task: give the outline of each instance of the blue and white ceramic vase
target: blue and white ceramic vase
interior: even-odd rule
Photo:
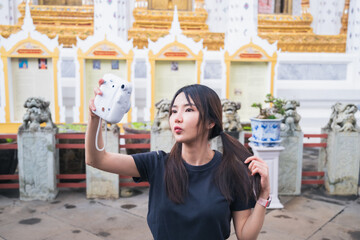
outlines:
[[[281,139],[280,138],[280,130],[282,119],[263,119],[251,118],[252,137],[249,139],[254,146],[265,147],[273,147],[280,146]]]

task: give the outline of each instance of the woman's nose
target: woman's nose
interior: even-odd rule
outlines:
[[[182,121],[182,117],[178,112],[175,117],[175,123],[181,123]]]

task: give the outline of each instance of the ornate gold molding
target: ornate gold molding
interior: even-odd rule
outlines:
[[[149,38],[152,41],[156,41],[161,37],[166,36],[170,30],[173,18],[173,11],[159,10],[156,11],[138,7],[133,10],[133,14],[135,21],[132,28],[128,32],[128,38],[133,40],[134,45],[140,48],[147,47]],[[209,32],[206,20],[208,15],[206,11],[203,7],[203,1],[195,1],[197,7],[195,11],[178,11],[179,21],[184,35],[194,39],[194,41],[199,41],[203,38],[203,44],[210,50],[218,50],[224,46],[224,41],[225,33],[215,33]]]
[[[51,39],[52,39],[58,36],[58,42],[66,47],[71,47],[72,45],[76,45],[76,36],[83,40],[89,36],[93,35],[93,21],[94,8],[92,5],[80,6],[59,6],[37,5],[30,5],[30,10],[34,24],[38,32],[45,34]],[[22,3],[17,7],[22,15],[19,19],[18,25],[0,25],[0,33],[2,37],[7,38],[11,35],[21,30],[21,28],[25,14],[25,3]]]
[[[349,4],[349,0],[346,0],[342,20],[342,30],[340,35],[318,35],[314,34],[311,25],[313,18],[310,13],[309,10],[310,5],[308,0],[302,0],[301,7],[302,5],[302,12],[301,16],[286,15],[278,14],[273,15],[271,14],[258,14],[258,35],[262,38],[268,40],[271,44],[277,41],[279,50],[291,52],[345,52],[346,48],[347,15]]]
[[[33,21],[35,25],[51,25],[62,26],[60,25],[69,26],[93,26],[94,16],[94,5],[74,6],[60,6],[38,5],[30,5],[30,10]],[[21,15],[17,24],[22,25],[25,14],[25,3],[18,4],[18,9]]]
[[[288,33],[284,34],[280,33],[266,34],[259,34],[260,37],[267,40],[272,44],[276,41],[278,41],[277,47],[283,51],[294,52],[345,52],[346,48],[346,34],[334,35],[317,35],[313,33],[307,33],[303,34],[299,33]]]
[[[272,33],[277,32],[282,33],[286,32],[293,33],[312,33],[311,23],[313,19],[310,13],[306,13],[299,16],[286,15],[278,14],[275,15],[271,14],[258,14],[258,33]]]
[[[71,47],[72,45],[76,45],[76,36],[83,40],[89,36],[93,35],[93,27],[89,27],[67,26],[53,26],[39,25],[35,27],[37,31],[43,34],[45,34],[51,39],[55,38],[58,34],[58,40],[59,44],[63,44],[66,47]],[[0,25],[0,33],[2,37],[7,38],[11,35],[21,30],[21,25]]]

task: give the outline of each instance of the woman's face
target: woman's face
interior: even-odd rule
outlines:
[[[174,103],[171,110],[171,115],[169,119],[170,127],[176,142],[189,143],[196,140],[198,135],[198,126],[197,126],[199,118],[199,112],[194,103],[190,97],[190,104],[188,101],[184,93],[180,93],[175,99]]]

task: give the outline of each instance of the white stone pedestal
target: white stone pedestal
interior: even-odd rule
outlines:
[[[98,198],[111,199],[115,199],[119,198],[119,175],[107,172],[94,168],[90,166],[86,165],[86,194],[87,198]],[[107,135],[107,141],[105,149],[107,152],[111,152],[118,153],[119,151],[119,129],[116,125],[112,125],[110,130],[108,130]],[[105,137],[105,134],[103,130],[102,136]]]
[[[281,151],[284,150],[284,147],[259,147],[253,146],[250,142],[250,147],[251,147],[254,153],[254,155],[259,157],[265,161],[268,165],[269,169],[270,191],[270,194],[272,198],[272,202],[268,208],[283,208],[283,206],[280,202],[280,201],[278,197],[278,183],[279,161],[279,156]]]
[[[170,152],[172,148],[175,143],[172,133],[170,130],[164,130],[166,131],[157,132],[151,131],[151,151],[157,151],[161,150],[168,153],[169,152]]]
[[[38,131],[32,132],[29,130],[19,130],[18,135],[18,153],[19,183],[20,200],[53,200],[57,196],[58,192],[56,175],[59,173],[59,162],[58,151],[56,148],[56,141],[55,136],[58,129],[54,128],[55,129],[42,129]]]
[[[330,194],[337,195],[358,195],[359,168],[360,160],[360,132],[336,132],[332,131],[328,133],[326,153],[327,157],[325,165],[325,187]]]
[[[279,158],[279,186],[278,190],[280,195],[299,195],[301,192],[302,166],[303,152],[303,133],[300,131],[296,131],[288,134],[284,132],[281,132],[281,146],[287,150],[281,152]]]

